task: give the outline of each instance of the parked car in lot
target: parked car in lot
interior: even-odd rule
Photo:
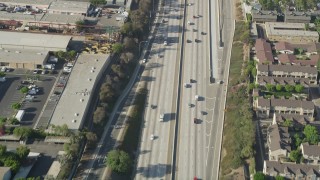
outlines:
[[[6,72],[7,68],[5,67],[1,67],[1,72]]]
[[[33,74],[37,74],[41,73],[41,70],[37,69],[35,69],[34,71],[33,69]]]

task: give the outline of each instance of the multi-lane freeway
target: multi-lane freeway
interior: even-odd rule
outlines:
[[[218,1],[200,1],[188,2],[186,7],[182,8],[175,2],[167,0],[164,8],[167,13],[163,15],[167,23],[162,24],[160,32],[156,37],[166,37],[180,40],[171,42],[169,46],[163,46],[161,40],[152,47],[152,52],[161,53],[164,58],[159,58],[154,54],[146,67],[159,67],[152,69],[150,74],[154,81],[150,83],[148,105],[145,112],[145,122],[142,134],[135,179],[190,179],[194,177],[202,179],[218,179],[224,112],[227,80],[228,76],[230,49],[233,31],[232,22],[232,12],[225,13],[225,7],[232,7],[229,0],[220,5]],[[167,114],[163,123],[158,120],[161,113]],[[184,20],[184,32],[179,35],[179,27],[183,25]],[[180,20],[175,18],[179,14],[183,14],[184,18]],[[214,77],[216,83],[210,84],[210,76]],[[149,139],[153,134],[157,138],[153,140]],[[158,108],[151,108],[152,104]],[[220,37],[222,29],[224,33]],[[177,125],[177,129],[172,128]]]
[[[139,152],[137,160],[136,179],[157,179],[161,178],[170,179],[171,175],[170,171],[171,169],[172,156],[173,133],[175,123],[176,111],[177,83],[177,79],[180,60],[179,50],[180,48],[179,40],[181,37],[180,33],[182,30],[180,26],[181,22],[180,18],[182,13],[179,2],[166,0],[162,12],[158,17],[161,23],[158,28],[154,43],[152,44],[150,56],[146,65],[146,70],[142,76],[150,76],[151,81],[148,87],[149,93],[148,95],[147,106],[145,110],[144,122]],[[160,119],[160,115],[164,115],[163,119]],[[151,136],[155,136],[152,141]]]
[[[166,0],[157,17],[157,22],[162,22],[156,27],[154,39],[151,43],[150,54],[145,64],[145,68],[139,80],[148,81],[148,95],[141,134],[140,144],[137,153],[136,165],[134,179],[190,179],[194,178],[218,180],[218,175],[221,147],[226,89],[228,77],[230,51],[233,33],[232,9],[231,0],[221,1],[187,1],[182,0],[176,1]],[[114,146],[114,141],[106,144],[100,142],[90,167],[86,172],[85,179],[96,178],[100,179],[105,177],[104,164],[104,154]],[[105,132],[104,137],[116,138],[117,134],[113,135],[110,130]],[[210,77],[215,79],[216,83],[210,83]],[[107,140],[103,137],[101,142]],[[159,118],[164,115],[163,120]]]

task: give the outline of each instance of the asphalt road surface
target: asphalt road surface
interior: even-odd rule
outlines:
[[[144,122],[138,155],[135,179],[170,179],[171,176],[172,148],[174,132],[176,103],[177,89],[177,78],[179,63],[179,45],[182,20],[177,18],[183,13],[179,3],[175,1],[171,1],[167,0],[165,4],[163,13],[158,16],[162,22],[155,37],[155,41],[152,45],[150,56],[151,58],[148,60],[145,73],[148,73],[150,82],[148,85],[149,94],[145,111]],[[163,121],[160,121],[160,114],[164,114]],[[153,140],[151,140],[151,135],[155,136]],[[166,40],[167,45],[163,44]]]
[[[192,85],[188,88],[184,87],[181,92],[180,96],[179,129],[177,140],[177,154],[175,158],[177,158],[176,166],[175,179],[190,179],[194,177],[201,179],[207,179],[218,180],[218,175],[221,145],[221,137],[223,128],[223,124],[225,100],[228,75],[230,50],[229,46],[232,33],[230,23],[230,15],[226,15],[226,11],[219,8],[228,7],[232,7],[229,1],[225,1],[226,5],[221,6],[217,1],[211,1],[210,6],[208,1],[198,1],[188,6],[186,20],[192,23],[187,25],[186,41],[190,40],[192,43],[184,42],[184,55],[182,83],[189,83]],[[210,84],[209,80],[211,72],[210,67],[210,50],[211,52],[212,73],[217,83]],[[223,47],[220,47],[220,28],[223,28],[222,41]],[[208,36],[210,29],[211,24],[211,38]],[[211,22],[209,18],[209,11],[211,11]],[[208,7],[208,11],[202,11]],[[189,82],[192,78],[193,83]],[[189,107],[190,102],[193,106]],[[198,100],[195,99],[198,95]]]

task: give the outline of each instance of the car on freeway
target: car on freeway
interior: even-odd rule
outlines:
[[[201,41],[199,39],[195,39],[195,42],[198,43]]]
[[[187,21],[187,24],[190,25],[192,24],[191,21]]]
[[[143,58],[142,63],[146,63],[147,62],[145,58],[144,60]]]
[[[201,32],[201,35],[206,35],[206,33],[205,32]]]
[[[161,113],[159,118],[160,120],[161,123],[164,119],[164,113]]]
[[[192,41],[188,39],[187,42],[187,43],[191,43]]]
[[[151,133],[150,140],[154,140],[155,138],[156,137],[152,134]]]
[[[188,107],[191,108],[192,108],[193,104],[192,103],[188,103]]]

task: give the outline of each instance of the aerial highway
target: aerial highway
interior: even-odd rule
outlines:
[[[180,16],[182,12],[179,2],[167,0],[160,15],[158,17],[161,23],[157,30],[154,43],[152,44],[150,56],[146,63],[146,69],[141,77],[143,79],[149,79],[148,88],[149,92],[146,106],[143,126],[141,135],[140,147],[138,151],[137,164],[135,175],[135,179],[171,179],[171,171],[172,153],[173,149],[172,146],[173,142],[175,119],[177,88],[177,76],[179,64],[179,50],[180,46],[179,41],[179,35],[182,30],[180,26],[181,21]],[[143,78],[143,77],[149,76],[149,78]]]
[[[217,1],[198,1],[188,4],[185,17],[186,25],[185,41],[183,45],[184,51],[183,57],[182,80],[180,86],[184,87],[180,92],[180,104],[177,141],[175,169],[174,174],[174,179],[190,179],[194,177],[201,179],[210,179],[217,180],[218,176],[222,136],[226,90],[227,85],[230,54],[230,47],[233,33],[232,28],[231,13],[227,14],[223,7],[232,7],[229,1],[224,1],[225,5],[223,6]],[[216,81],[210,84],[210,75]],[[202,10],[208,8],[208,12]],[[185,87],[186,83],[191,85]],[[224,33],[220,37],[220,32]]]

